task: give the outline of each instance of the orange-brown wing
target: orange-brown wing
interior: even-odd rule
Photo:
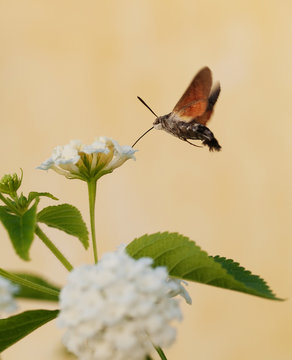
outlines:
[[[200,116],[195,119],[196,122],[201,124],[205,126],[209,120],[213,112],[213,108],[217,100],[221,90],[219,82],[218,84],[216,84],[210,95],[208,99],[208,105],[205,112]]]
[[[205,100],[201,100],[195,101],[189,104],[182,108],[178,111],[176,113],[179,117],[181,121],[189,122],[196,118],[196,119],[202,116],[203,116],[207,109],[208,103],[208,99],[203,99]]]
[[[192,118],[202,115],[204,111],[203,112],[204,105],[201,103],[207,102],[211,90],[212,82],[212,77],[211,70],[207,67],[205,67],[197,73],[189,86],[176,105],[173,110],[173,112],[178,112],[183,111],[183,107],[185,111],[188,106],[191,108],[187,110],[189,116],[193,111]],[[202,105],[196,105],[200,104]]]

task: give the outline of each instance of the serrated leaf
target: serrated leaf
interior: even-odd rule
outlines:
[[[158,233],[150,235],[145,235],[131,242],[126,248],[129,255],[137,259],[143,257],[151,257],[154,261],[154,266],[166,266],[170,275],[177,278],[197,282],[246,293],[257,296],[275,300],[279,300],[272,292],[267,285],[263,286],[264,281],[257,276],[253,275],[249,272],[241,270],[237,263],[232,263],[208,256],[206,252],[201,250],[195,243],[188,238],[176,233],[166,233]]]
[[[0,353],[32,332],[46,323],[52,320],[57,317],[59,310],[30,310],[22,313],[5,319],[0,319]]]
[[[271,298],[275,298],[275,296],[265,281],[257,275],[253,275],[249,270],[247,270],[238,263],[233,261],[232,259],[227,259],[218,255],[214,257],[210,257],[215,261],[221,264],[222,267],[226,270],[228,274],[232,275],[236,280],[242,283],[247,287],[263,294],[266,294],[266,296]],[[281,300],[280,298],[276,300]]]
[[[34,299],[50,301],[59,301],[59,299],[58,295],[53,295],[41,292],[25,286],[22,286],[18,285],[19,289],[19,291],[13,296],[21,298]],[[39,276],[34,274],[20,273],[12,273],[22,278],[30,281],[35,283],[57,291],[59,292],[60,290],[57,286],[53,285],[42,277]]]
[[[77,208],[71,205],[67,204],[62,204],[55,206],[50,206],[45,208],[38,213],[37,218],[38,221],[44,223],[49,226],[56,228],[76,237],[80,240],[86,250],[89,246],[88,237],[88,231],[85,223],[82,218],[81,214]]]
[[[28,203],[31,203],[35,198],[40,197],[46,197],[50,198],[54,200],[58,200],[59,199],[55,197],[55,196],[48,192],[30,192],[28,196]]]
[[[16,215],[11,213],[4,207],[0,206],[0,220],[6,229],[8,233],[17,254],[24,260],[29,260],[29,250],[31,246],[34,236],[36,221],[37,201],[33,206],[22,215]]]

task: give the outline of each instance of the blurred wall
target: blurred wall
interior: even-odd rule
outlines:
[[[136,95],[142,96],[159,115],[170,111],[196,72],[206,64],[212,69],[214,80],[220,80],[222,91],[210,126],[223,148],[221,153],[209,153],[206,148],[196,149],[163,132],[153,131],[138,144],[137,162],[129,161],[110,176],[105,177],[99,182],[97,208],[97,229],[100,253],[114,249],[121,243],[126,243],[143,234],[166,230],[179,232],[191,238],[211,254],[233,258],[256,274],[260,274],[280,297],[289,299],[280,303],[197,284],[189,284],[194,306],[183,306],[185,319],[178,329],[178,340],[172,348],[166,351],[169,359],[240,360],[250,359],[267,360],[292,359],[291,336],[292,313],[291,308],[291,192],[292,112],[291,107],[292,57],[291,43],[292,29],[290,1],[227,1],[154,1],[54,1],[4,1],[0,3],[0,61],[1,175],[24,168],[23,191],[49,191],[65,202],[78,206],[88,220],[86,185],[77,181],[69,181],[51,172],[45,173],[34,168],[50,155],[53,147],[78,138],[90,144],[95,136],[106,135],[130,145],[154,120],[152,114],[136,100]],[[66,271],[40,242],[35,241],[31,251],[31,262],[25,264],[15,256],[5,232],[1,227],[1,266],[8,269],[37,271],[62,285],[66,279]],[[60,343],[61,333],[51,322],[3,353],[4,360],[39,358],[44,360],[65,358]],[[75,265],[92,261],[91,252],[85,254],[76,240],[51,229],[45,230]],[[46,307],[46,304],[22,302],[22,309]],[[43,207],[52,204],[47,200],[42,200]]]

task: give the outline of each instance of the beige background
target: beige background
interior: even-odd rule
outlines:
[[[292,1],[221,0],[217,1],[145,1],[51,1],[29,0],[25,1],[1,0],[0,5],[0,61],[1,175],[24,168],[23,191],[50,191],[63,201],[79,206],[88,221],[86,185],[77,181],[69,181],[53,173],[37,171],[35,167],[48,157],[53,147],[78,138],[89,144],[95,136],[106,135],[115,138],[122,144],[131,144],[154,120],[152,114],[135,99],[139,94],[161,115],[170,111],[196,72],[206,64],[213,70],[214,80],[221,80],[222,91],[210,126],[224,149],[219,154],[192,147],[162,132],[153,131],[139,143],[136,163],[131,161],[100,181],[97,205],[97,226],[100,254],[143,234],[166,230],[179,232],[190,237],[211,254],[219,254],[234,259],[266,280],[278,295],[289,300],[285,302],[274,302],[242,294],[197,284],[190,284],[189,289],[193,298],[193,307],[183,306],[185,320],[179,327],[177,343],[167,351],[168,359],[232,360],[255,359],[259,360],[292,359],[291,330],[292,321],[291,298],[291,215],[292,205],[291,192],[292,112],[291,107],[292,57],[291,42],[292,32]],[[31,250],[31,263],[24,263],[15,256],[5,232],[1,227],[0,265],[7,269],[21,269],[38,271],[61,285],[66,281],[66,271],[37,239]],[[52,322],[4,352],[3,359],[64,359],[60,344],[61,333]],[[51,229],[44,229],[75,265],[92,261],[91,253],[85,254],[76,240]],[[22,309],[49,307],[45,304],[22,302]],[[44,199],[40,205],[45,206],[53,202]]]

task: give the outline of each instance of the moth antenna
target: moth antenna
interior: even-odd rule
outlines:
[[[147,107],[152,113],[155,117],[158,117],[155,113],[146,103],[143,99],[138,96],[136,97],[140,100],[138,101],[141,101],[143,105]],[[143,137],[150,131],[155,127],[152,127],[149,129],[144,133],[136,140],[132,146],[133,148],[136,145],[139,140]]]
[[[136,140],[132,146],[132,148],[136,145],[139,140],[143,137],[154,128],[154,126],[152,127],[145,132]]]
[[[138,96],[137,97],[142,103],[144,105],[156,116],[154,117],[158,117],[152,109],[147,105],[143,99]]]

